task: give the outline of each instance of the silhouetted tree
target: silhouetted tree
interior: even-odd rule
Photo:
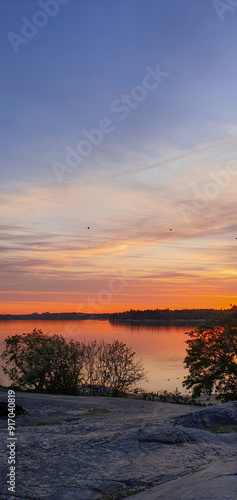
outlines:
[[[105,362],[108,374],[107,384],[111,387],[112,391],[115,396],[120,393],[127,392],[133,385],[144,377],[145,373],[140,361],[135,363],[134,360],[135,352],[133,352],[131,348],[127,347],[124,343],[115,340],[110,344],[103,344],[105,358]]]
[[[13,384],[22,388],[34,388],[39,391],[45,390],[48,392],[63,392],[69,394],[75,394],[78,384],[82,376],[81,372],[83,364],[82,355],[82,349],[80,343],[71,341],[67,343],[62,336],[58,335],[49,336],[41,331],[34,329],[32,333],[12,336],[5,339],[5,344],[6,348],[1,356],[6,364],[3,368],[4,373],[8,375]]]
[[[184,380],[183,385],[192,390],[193,396],[197,397],[203,394],[217,393],[217,399],[224,401],[237,399],[237,309],[235,306],[229,311],[221,313],[217,319],[204,323],[191,332],[187,332],[189,338],[186,342],[188,346],[187,351],[187,355],[184,361],[186,367],[189,368],[189,374]]]

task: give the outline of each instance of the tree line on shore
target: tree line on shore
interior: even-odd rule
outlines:
[[[128,311],[117,313],[91,313],[69,312],[51,313],[49,312],[25,314],[0,314],[0,320],[43,320],[75,320],[98,319],[107,319],[112,322],[117,321],[172,321],[181,320],[185,321],[189,320],[196,321],[205,320],[213,318],[218,315],[219,311],[214,309],[184,309],[180,310],[158,309],[152,310],[153,309],[142,310],[134,310],[132,309]]]
[[[153,321],[174,321],[178,320],[182,321],[194,321],[196,320],[201,321],[211,319],[218,316],[219,313],[220,312],[214,309],[193,309],[171,310],[169,308],[165,309],[157,309],[153,310],[149,309],[145,310],[135,310],[131,309],[130,311],[115,313],[110,314],[109,319],[111,322],[128,321],[139,321],[143,322],[152,320]]]

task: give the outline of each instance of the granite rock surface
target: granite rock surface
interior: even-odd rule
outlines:
[[[7,437],[7,417],[0,418],[1,448],[1,488],[0,499],[51,500],[117,500],[124,497],[129,493],[139,493],[138,499],[146,499],[152,493],[146,490],[154,487],[158,488],[171,487],[177,481],[184,481],[203,470],[218,463],[233,464],[237,455],[237,435],[234,431],[227,434],[214,434],[205,423],[212,420],[211,412],[215,413],[219,427],[223,421],[218,415],[225,413],[224,425],[234,424],[237,410],[236,403],[228,403],[212,408],[203,408],[138,400],[123,398],[57,396],[25,393],[18,392],[16,396],[16,403],[22,406],[28,413],[16,416],[16,496],[10,496],[7,487],[8,460]],[[186,500],[186,497],[172,496],[173,492],[151,498],[157,498]],[[0,401],[7,400],[7,391],[0,390]],[[237,481],[230,464],[231,482]],[[196,496],[189,496],[190,500],[195,500]],[[227,414],[233,417],[230,423]]]

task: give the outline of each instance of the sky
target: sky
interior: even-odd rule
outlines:
[[[233,0],[215,1],[165,0],[0,0],[1,66],[0,160],[1,170],[0,227],[0,313],[63,312],[113,312],[133,309],[226,307],[237,302],[236,276],[237,227],[236,212],[237,165],[236,157],[237,145],[236,41],[237,6]]]

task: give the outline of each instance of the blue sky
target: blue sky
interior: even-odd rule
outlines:
[[[235,44],[237,12],[229,13],[221,24],[211,2],[205,0],[197,2],[183,1],[114,1],[71,1],[66,5],[61,5],[58,14],[25,45],[19,45],[19,54],[15,54],[7,37],[10,31],[20,34],[22,26],[22,15],[32,20],[33,15],[40,9],[36,1],[12,1],[2,3],[1,27],[2,39],[1,48],[2,72],[2,161],[10,165],[3,178],[12,178],[12,172],[20,169],[22,182],[33,180],[49,183],[51,159],[55,157],[60,159],[64,154],[64,147],[68,144],[74,145],[80,138],[82,129],[93,129],[102,117],[111,115],[110,106],[112,101],[141,82],[147,65],[154,67],[159,63],[162,70],[170,73],[164,85],[154,92],[142,103],[103,145],[98,153],[105,153],[109,161],[111,153],[108,149],[115,148],[136,151],[141,148],[148,156],[159,155],[159,143],[169,143],[178,149],[193,148],[208,139],[217,140],[223,135],[223,125],[234,124],[236,113],[236,98],[235,85],[237,72]],[[217,129],[213,131],[213,121]]]
[[[2,194],[0,218],[6,221],[2,238],[6,242],[15,241],[6,251],[11,254],[10,268],[20,258],[20,267],[24,277],[19,279],[19,288],[27,294],[27,280],[34,280],[36,263],[26,270],[21,262],[35,261],[35,243],[43,232],[47,246],[52,235],[58,228],[61,248],[67,248],[63,258],[70,261],[70,269],[78,265],[78,276],[85,267],[88,273],[78,288],[79,295],[90,278],[92,282],[90,293],[97,293],[107,276],[100,258],[75,264],[66,243],[66,232],[70,226],[79,229],[78,237],[81,245],[88,244],[87,225],[93,226],[95,238],[90,236],[90,251],[104,247],[115,248],[121,240],[130,241],[130,246],[139,240],[139,256],[149,261],[149,251],[155,256],[153,226],[162,242],[166,241],[165,227],[174,224],[181,229],[171,245],[192,245],[218,245],[219,230],[226,234],[235,223],[234,209],[236,178],[232,177],[227,186],[219,192],[215,199],[210,198],[202,213],[192,213],[192,230],[187,233],[187,221],[183,221],[180,205],[193,203],[195,186],[202,190],[208,181],[209,171],[222,169],[236,157],[236,83],[237,77],[236,32],[237,8],[227,11],[221,21],[211,1],[164,0],[70,0],[64,5],[58,5],[58,13],[25,44],[20,44],[16,55],[9,40],[9,32],[22,36],[23,17],[32,22],[37,12],[42,11],[41,4],[32,0],[1,0],[0,32],[1,80],[1,180]],[[103,140],[73,171],[63,175],[61,184],[52,167],[53,162],[65,163],[66,147],[74,148],[83,138],[82,130],[94,130],[105,117],[114,125],[114,132],[104,135]],[[111,104],[141,85],[149,67],[155,70],[159,63],[161,71],[170,74],[136,106],[123,121],[111,109]],[[15,253],[21,237],[25,244],[26,235],[28,242],[20,257]],[[120,259],[111,250],[110,257],[117,268],[121,267]],[[131,248],[124,258],[135,261],[137,253]],[[155,276],[159,271],[149,263],[149,273]],[[137,305],[136,298],[131,290],[129,304]],[[140,267],[133,270],[134,279],[140,279]],[[233,299],[233,288],[230,284],[230,292],[223,295]],[[171,267],[177,268],[175,257],[172,253]],[[15,297],[14,283],[8,293]],[[46,291],[49,283],[41,274]],[[211,229],[215,241],[207,239]],[[2,293],[5,298],[5,276]],[[183,274],[189,272],[182,264]],[[177,305],[184,303],[181,295]],[[58,281],[58,267],[54,279]],[[178,157],[177,161],[164,162]],[[22,224],[27,218],[28,226]],[[70,271],[65,267],[64,274]],[[157,164],[161,166],[146,168]]]

